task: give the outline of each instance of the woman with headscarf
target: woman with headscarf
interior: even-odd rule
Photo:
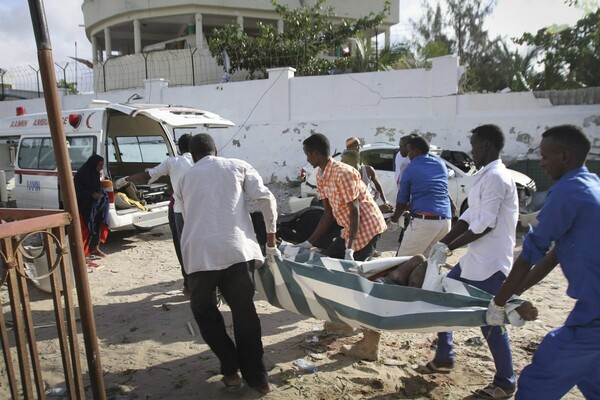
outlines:
[[[107,256],[99,248],[99,244],[106,241],[108,234],[108,210],[109,202],[108,195],[101,185],[101,172],[104,166],[104,158],[96,154],[94,154],[80,167],[75,175],[74,180],[85,253],[86,257],[90,255],[94,255],[102,257]]]

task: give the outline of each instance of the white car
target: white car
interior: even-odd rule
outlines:
[[[441,157],[449,171],[449,193],[457,208],[460,213],[464,212],[468,206],[467,201],[468,193],[474,183],[477,170],[472,160],[466,153],[459,151],[443,150],[435,146],[431,146],[431,153]],[[395,204],[397,189],[394,172],[394,159],[399,147],[389,143],[376,143],[363,146],[360,151],[362,163],[373,167],[389,202]],[[301,198],[295,197],[290,198],[289,203],[292,213],[309,206],[318,204],[316,185],[316,171],[309,163],[303,167],[301,174]],[[520,214],[527,213],[526,209],[532,201],[536,188],[535,182],[525,174],[509,169],[515,181],[519,196]],[[339,154],[333,157],[339,159]]]

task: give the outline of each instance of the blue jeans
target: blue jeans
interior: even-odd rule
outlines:
[[[492,354],[496,369],[496,373],[494,377],[493,383],[498,386],[504,389],[513,389],[516,384],[512,361],[512,357],[509,340],[509,336],[505,326],[482,326],[481,330],[484,337]],[[502,272],[497,272],[485,280],[481,281],[472,281],[460,277],[462,271],[459,263],[448,273],[447,277],[463,282],[494,295],[497,293],[506,277]],[[449,366],[454,364],[454,356],[452,332],[440,332],[438,335],[438,343],[434,363],[439,366]]]
[[[551,400],[562,398],[576,384],[586,399],[600,399],[600,318],[597,318],[584,325],[574,326],[563,326],[548,333],[534,354],[532,363],[525,368],[520,375],[518,383],[518,390],[515,397],[516,400],[542,399]]]

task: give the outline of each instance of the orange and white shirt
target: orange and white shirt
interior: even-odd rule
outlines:
[[[359,172],[349,165],[330,159],[322,172],[320,167],[317,171],[317,188],[320,199],[328,199],[335,219],[342,228],[341,236],[347,244],[349,236],[350,218],[350,211],[347,204],[358,198],[360,214],[358,228],[353,243],[353,250],[357,251],[363,249],[376,235],[385,231],[387,226],[380,210],[362,180]]]

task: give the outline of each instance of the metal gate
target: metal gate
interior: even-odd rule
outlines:
[[[28,286],[28,281],[34,277],[26,268],[26,261],[37,261],[47,266],[47,273],[34,279],[49,281],[53,306],[55,337],[59,345],[64,377],[64,395],[71,399],[85,399],[84,371],[82,367],[80,345],[77,334],[76,302],[82,294],[78,289],[76,299],[73,290],[74,286],[69,260],[69,252],[66,237],[66,228],[72,221],[70,214],[61,211],[39,210],[0,209],[0,279],[2,296],[0,298],[0,338],[6,375],[0,382],[7,380],[12,399],[46,399],[46,389],[43,377],[44,366],[40,359],[45,355],[38,352],[35,329],[36,323],[33,316]],[[91,388],[94,394],[100,393],[99,398],[104,398],[103,383],[94,378],[96,371],[91,370],[100,367],[99,353],[93,356],[99,358],[90,367]],[[33,237],[38,243],[35,253],[28,244]],[[89,355],[89,341],[85,340],[84,348]],[[8,296],[8,305],[1,302]],[[82,327],[83,336],[87,337]]]

